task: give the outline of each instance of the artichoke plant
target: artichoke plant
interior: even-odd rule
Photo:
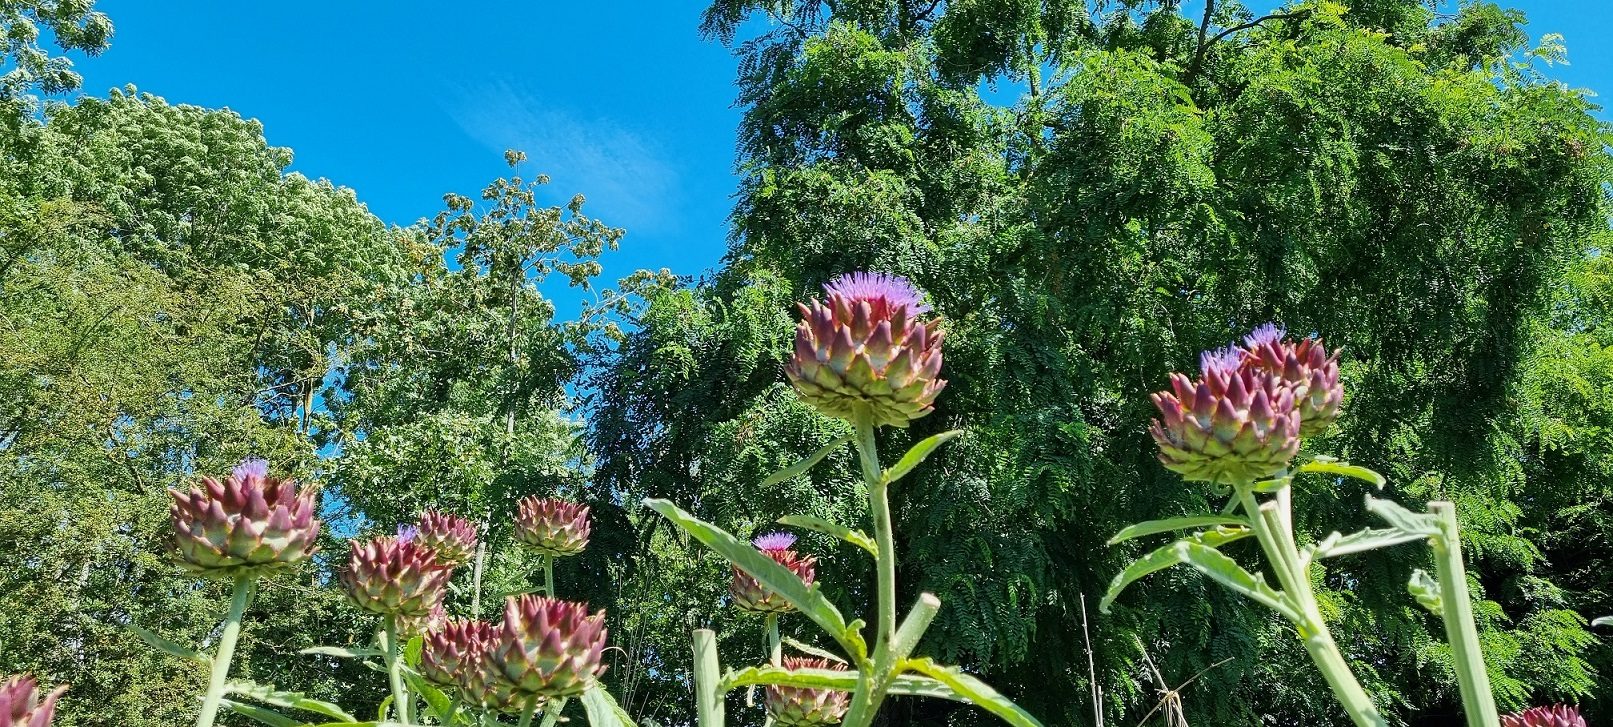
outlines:
[[[66,687],[60,687],[40,697],[37,681],[31,676],[22,675],[11,677],[0,684],[0,727],[48,727],[52,720],[56,703],[62,694],[66,691]]]
[[[837,277],[824,286],[827,299],[800,306],[802,318],[798,325],[793,354],[784,371],[802,399],[827,415],[850,421],[866,416],[872,426],[906,427],[910,421],[927,415],[946,382],[939,378],[944,334],[935,321],[923,322],[918,317],[929,311],[918,291],[905,278],[878,273],[861,272]]]
[[[586,547],[590,533],[589,506],[557,498],[542,498],[530,496],[519,501],[514,533],[518,540],[540,554],[553,557],[573,556],[581,553]]]
[[[439,560],[448,565],[458,566],[467,563],[475,554],[478,542],[477,526],[469,520],[429,509],[420,515],[417,525],[419,542],[436,551]]]
[[[777,594],[768,589],[753,577],[736,566],[731,566],[732,576],[728,590],[736,606],[747,611],[770,614],[786,613],[794,610],[794,606]],[[761,552],[788,569],[809,585],[814,582],[816,558],[812,556],[803,556],[792,549],[796,540],[795,536],[785,533],[771,533],[757,538],[752,542]]]
[[[1299,451],[1301,419],[1294,402],[1295,390],[1273,374],[1242,365],[1242,353],[1233,348],[1205,353],[1201,358],[1201,378],[1196,381],[1176,372],[1170,375],[1171,390],[1152,394],[1152,400],[1162,416],[1151,424],[1150,432],[1159,449],[1159,462],[1189,480],[1243,482],[1269,477],[1285,469]]]
[[[510,685],[517,694],[548,698],[578,695],[587,689],[605,668],[601,661],[607,633],[604,623],[604,610],[590,616],[585,604],[541,596],[523,595],[507,598],[504,621],[489,655],[497,676]]]
[[[842,721],[849,707],[850,695],[844,691],[830,689],[779,685],[769,685],[766,690],[765,701],[766,710],[773,723],[782,727],[815,727],[838,724]],[[783,666],[787,670],[808,669],[828,669],[843,671],[846,667],[826,659],[799,657],[784,657]]]
[[[378,537],[362,543],[353,541],[348,566],[339,576],[350,600],[361,609],[378,614],[407,618],[427,617],[433,607],[441,603],[446,585],[452,573],[452,567],[439,561],[434,550],[419,542],[413,528],[404,528],[397,537]]]
[[[477,657],[485,648],[494,634],[494,626],[486,621],[450,619],[439,627],[426,633],[423,638],[419,667],[420,674],[438,686],[455,687],[461,685],[464,674],[478,670]]]
[[[184,491],[169,489],[174,551],[185,568],[197,573],[233,576],[245,571],[260,573],[292,567],[314,553],[321,523],[315,516],[318,509],[318,492],[306,488],[299,491],[293,480],[268,478],[266,461],[251,458],[238,465],[223,483],[211,477],[203,477],[200,486]]]
[[[1516,714],[1506,715],[1501,718],[1502,727],[1587,727],[1587,723],[1575,707],[1567,705],[1558,705],[1550,707],[1535,707]]]

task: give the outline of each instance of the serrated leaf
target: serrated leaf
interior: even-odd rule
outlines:
[[[1135,524],[1128,526],[1109,539],[1107,545],[1114,545],[1135,538],[1172,531],[1213,526],[1226,526],[1247,528],[1251,525],[1246,518],[1236,516],[1214,515],[1200,515],[1154,520]]]
[[[321,655],[339,658],[361,658],[380,657],[384,655],[379,649],[359,647],[316,646],[301,650],[297,653],[307,655]]]
[[[1442,590],[1437,580],[1421,569],[1417,569],[1412,572],[1408,585],[1408,591],[1419,604],[1435,615],[1443,615]]]
[[[637,727],[630,716],[619,705],[603,686],[596,682],[585,691],[581,698],[591,727]]]
[[[851,441],[854,435],[849,434],[838,438],[794,464],[778,471],[764,480],[758,487],[765,488],[794,478],[804,474],[834,451]]]
[[[1369,495],[1366,499],[1366,508],[1385,521],[1392,527],[1410,535],[1418,535],[1426,537],[1435,537],[1442,534],[1438,518],[1429,514],[1412,512],[1392,501],[1374,498]]]
[[[134,624],[128,624],[125,628],[149,645],[166,653],[210,666],[212,662],[210,658],[194,650],[178,644]]]
[[[838,610],[821,592],[819,584],[807,585],[796,575],[749,544],[661,499],[645,499],[645,505],[663,516],[793,605],[835,639],[847,652],[855,655],[866,654],[867,646],[860,635],[848,632],[845,620]]]
[[[1413,533],[1408,533],[1398,529],[1376,529],[1368,528],[1346,536],[1334,532],[1311,549],[1315,560],[1358,553],[1426,539],[1427,536]]]
[[[848,663],[845,659],[829,651],[805,643],[790,637],[783,637],[782,642],[792,648],[807,654],[815,656],[839,663],[844,664]]]
[[[941,445],[962,433],[964,430],[949,430],[929,437],[917,443],[894,465],[884,473],[883,478],[887,484],[896,482],[909,473],[926,459]]]
[[[804,515],[787,515],[778,519],[780,524],[803,528],[835,537],[862,548],[878,558],[878,547],[876,542],[866,534],[826,520],[812,516]]]
[[[1019,727],[1043,727],[1040,722],[1013,702],[978,679],[954,667],[944,667],[929,659],[917,659],[904,662],[913,669],[940,682],[965,701],[987,710],[1009,724]]]
[[[1179,542],[1192,542],[1213,548],[1247,537],[1252,534],[1252,530],[1245,528],[1218,528],[1213,530],[1201,532],[1159,548],[1134,561],[1113,578],[1099,606],[1100,613],[1108,614],[1114,600],[1132,583],[1151,574],[1183,562],[1175,547]]]
[[[941,699],[962,702],[968,702],[966,698],[960,695],[944,684],[930,677],[911,674],[903,674],[894,679],[888,691],[891,695],[911,696]],[[910,664],[903,664],[910,667]]]
[[[236,713],[272,727],[300,727],[304,722],[280,714],[272,710],[254,705],[237,702],[229,699],[223,699],[220,703],[222,707]]]
[[[308,697],[300,692],[280,691],[271,686],[247,682],[233,681],[226,684],[226,694],[243,696],[254,701],[278,707],[302,710],[345,721],[356,721],[354,717],[334,703]]]
[[[1367,468],[1348,464],[1344,462],[1317,459],[1306,463],[1296,468],[1298,472],[1329,474],[1340,475],[1366,481],[1373,484],[1377,489],[1384,489],[1387,480],[1380,474]]]

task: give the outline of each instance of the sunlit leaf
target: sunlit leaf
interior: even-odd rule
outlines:
[[[252,700],[273,706],[307,711],[345,721],[355,721],[354,717],[334,703],[308,697],[300,692],[280,691],[271,686],[235,681],[227,683],[226,694],[242,696]]]
[[[636,727],[635,723],[601,684],[596,682],[585,691],[581,698],[591,727]]]
[[[862,548],[877,557],[878,553],[878,547],[876,542],[866,534],[820,518],[806,515],[787,515],[778,519],[780,524],[803,528],[835,537]]]
[[[926,459],[941,445],[962,433],[963,430],[949,430],[929,437],[917,443],[894,465],[884,473],[884,479],[886,483],[894,483],[909,473]]]
[[[224,708],[271,727],[298,727],[305,724],[305,722],[287,717],[269,709],[224,698],[219,704]]]
[[[1381,490],[1386,484],[1386,479],[1378,473],[1367,468],[1353,465],[1343,462],[1318,459],[1299,466],[1296,470],[1300,472],[1340,475],[1366,481],[1373,484],[1377,488]]]
[[[1318,560],[1326,558],[1353,554],[1427,539],[1426,535],[1405,532],[1398,529],[1373,529],[1369,528],[1344,536],[1334,532],[1311,548],[1314,559]]]
[[[297,653],[308,655],[321,655],[342,658],[366,658],[383,656],[383,652],[378,649],[370,648],[356,647],[317,646],[301,650]]]
[[[1108,613],[1113,602],[1130,584],[1148,575],[1183,562],[1175,546],[1182,542],[1191,542],[1214,548],[1252,535],[1251,529],[1231,527],[1201,532],[1159,548],[1134,561],[1113,578],[1099,606],[1100,613]]]
[[[1248,528],[1250,524],[1246,518],[1234,516],[1214,515],[1202,515],[1153,520],[1128,526],[1109,539],[1108,544],[1112,545],[1132,539],[1165,532],[1213,526],[1231,526]]]
[[[1366,508],[1384,520],[1394,528],[1409,535],[1418,535],[1426,537],[1433,537],[1441,534],[1439,519],[1431,514],[1413,512],[1391,501],[1367,496],[1366,501]]]
[[[212,663],[210,658],[196,651],[166,639],[154,633],[130,623],[126,628],[149,645],[169,654],[194,661],[201,664],[208,665]]]
[[[1284,596],[1266,583],[1263,577],[1246,571],[1230,558],[1211,547],[1188,541],[1179,541],[1173,545],[1181,561],[1189,565],[1235,592],[1258,602],[1296,621],[1300,620],[1299,613],[1289,605]]]
[[[853,435],[849,434],[838,438],[794,464],[778,471],[764,480],[759,486],[765,488],[794,478],[804,474],[814,466],[834,451],[851,441]]]
[[[954,667],[942,666],[929,659],[917,659],[905,662],[909,667],[934,679],[947,687],[961,699],[993,713],[1005,722],[1018,727],[1041,727],[1042,723],[1011,701],[980,680]]]

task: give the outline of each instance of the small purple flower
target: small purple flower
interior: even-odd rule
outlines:
[[[753,545],[761,551],[779,551],[788,550],[793,546],[797,539],[793,534],[782,532],[774,532],[757,537],[753,541]]]
[[[268,474],[268,462],[261,458],[248,458],[235,467],[232,472],[235,477],[243,481],[251,478],[264,479]]]
[[[904,277],[874,272],[855,272],[836,277],[824,285],[825,292],[831,296],[837,295],[854,300],[883,299],[892,309],[905,308],[909,317],[929,312],[931,308],[923,303],[921,293]]]
[[[418,537],[420,532],[417,526],[404,524],[406,525],[399,525],[397,529],[397,540],[402,543],[411,543]]]
[[[1236,371],[1242,362],[1244,355],[1242,350],[1231,346],[1202,352],[1200,357],[1201,373],[1206,376],[1212,373],[1225,375]]]
[[[1286,330],[1274,323],[1266,323],[1256,328],[1243,339],[1246,346],[1251,349],[1256,349],[1269,344],[1275,344],[1282,340],[1286,334]]]

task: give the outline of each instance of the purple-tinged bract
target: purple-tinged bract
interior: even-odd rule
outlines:
[[[11,677],[0,683],[0,727],[48,727],[52,720],[56,703],[67,688],[60,687],[41,697],[36,680],[30,676],[22,675]]]
[[[562,499],[530,496],[519,501],[514,533],[519,541],[541,554],[559,557],[577,555],[586,548],[591,529],[589,506]]]
[[[465,673],[474,670],[476,655],[492,637],[494,630],[493,625],[483,621],[450,619],[424,634],[419,665],[421,675],[437,685],[447,687],[459,687]]]
[[[1339,351],[1328,352],[1321,340],[1308,338],[1295,342],[1284,340],[1283,330],[1272,324],[1266,324],[1244,338],[1243,366],[1275,376],[1282,385],[1293,389],[1293,398],[1300,420],[1300,437],[1307,438],[1324,433],[1340,415],[1343,397],[1343,389],[1339,379]]]
[[[321,524],[317,518],[318,498],[317,491],[305,488],[300,491],[293,480],[269,478],[265,460],[251,458],[235,468],[222,484],[212,477],[203,477],[199,486],[186,491],[170,489],[170,514],[174,551],[184,568],[198,573],[233,575],[241,571],[268,572],[292,567],[314,554]]]
[[[434,550],[413,539],[407,540],[397,537],[380,537],[361,543],[354,540],[347,568],[339,576],[349,598],[358,607],[369,612],[398,617],[403,620],[429,617],[433,608],[441,605],[447,583],[452,573],[452,567],[438,560]]]
[[[873,426],[903,426],[932,412],[934,400],[947,383],[939,378],[944,335],[935,321],[921,321],[917,317],[929,311],[917,290],[904,278],[876,273],[855,273],[835,279],[825,286],[828,299],[800,306],[802,318],[798,325],[793,354],[784,371],[802,399],[825,414],[849,421],[868,420]]]
[[[1535,707],[1519,713],[1504,716],[1500,719],[1502,727],[1588,727],[1588,724],[1575,707],[1567,705],[1557,705],[1550,707]]]
[[[729,591],[735,605],[745,610],[762,613],[786,613],[794,610],[794,605],[736,566],[731,566],[732,574]],[[816,558],[812,556],[802,556],[790,547],[795,543],[795,537],[787,533],[773,533],[756,538],[753,543],[762,553],[789,570],[808,585],[814,583]]]
[[[767,713],[779,727],[817,727],[841,723],[849,707],[849,693],[841,690],[775,685],[768,685],[765,701]],[[797,657],[785,657],[782,664],[787,670],[808,669],[827,669],[843,671],[845,667],[826,659]]]
[[[475,524],[463,518],[448,514],[427,510],[420,515],[417,525],[418,537],[422,543],[436,551],[440,561],[456,566],[465,564],[473,557],[478,543],[478,534]]]
[[[518,694],[547,698],[573,696],[584,692],[604,670],[602,656],[607,634],[603,610],[590,615],[585,604],[540,596],[525,595],[507,598],[504,621],[489,656],[496,669],[495,674]]]
[[[1275,376],[1245,366],[1231,369],[1206,365],[1201,379],[1193,380],[1180,374],[1171,374],[1171,389],[1153,394],[1151,398],[1162,415],[1151,424],[1150,432],[1158,446],[1160,463],[1190,480],[1217,481],[1223,483],[1246,482],[1274,475],[1284,469],[1299,450],[1300,415],[1295,411],[1292,388],[1283,386]]]

